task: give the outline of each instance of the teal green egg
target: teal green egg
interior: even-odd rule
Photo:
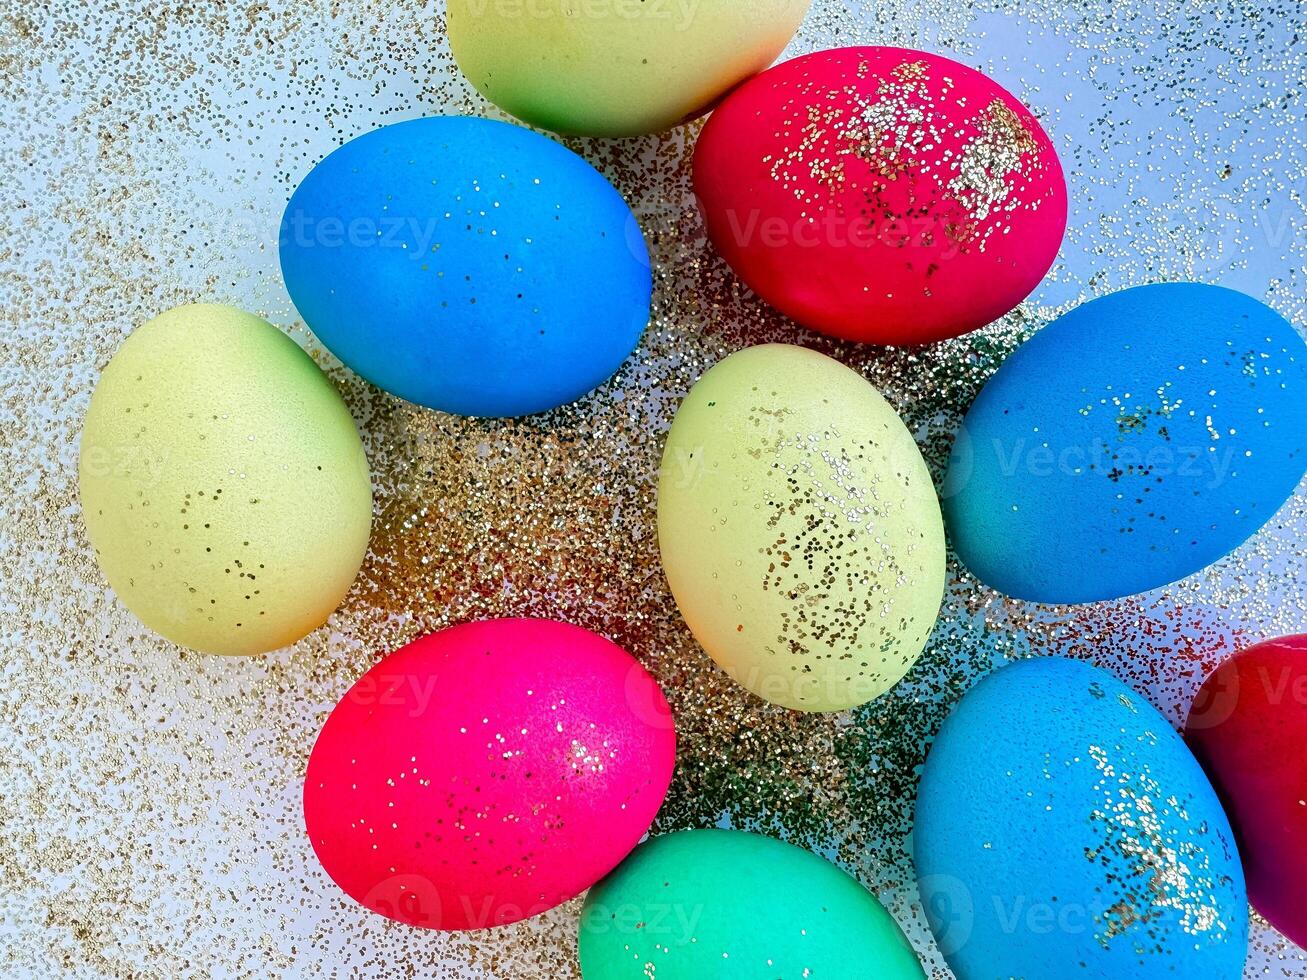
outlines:
[[[921,980],[924,975],[915,954],[893,918],[870,893],[845,872],[810,852],[767,837],[738,831],[696,830],[655,837],[636,849],[630,857],[590,892],[581,917],[580,957],[583,980],[818,980]]]

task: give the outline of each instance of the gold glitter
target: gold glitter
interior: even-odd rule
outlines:
[[[1293,29],[1300,11],[1282,0],[1218,1],[1201,17],[1142,0],[1089,0],[1074,4],[885,0],[874,7],[818,0],[790,54],[859,43],[929,46],[992,73],[1027,104],[1046,106],[1071,185],[1072,214],[1061,260],[1032,300],[983,332],[915,351],[854,346],[800,331],[757,300],[706,245],[687,177],[696,126],[654,138],[565,141],[603,171],[632,203],[650,242],[657,290],[651,328],[617,378],[579,405],[521,423],[487,423],[424,412],[373,390],[320,350],[288,303],[276,266],[275,227],[289,191],[315,162],[346,139],[384,123],[433,113],[499,115],[468,89],[451,64],[438,5],[404,0],[265,0],[177,5],[144,0],[53,0],[0,11],[0,165],[0,427],[3,666],[0,700],[0,902],[7,915],[0,970],[6,976],[496,977],[517,980],[576,980],[575,903],[493,934],[436,935],[399,928],[352,905],[318,869],[305,836],[299,794],[306,756],[329,708],[382,653],[438,626],[489,615],[548,615],[600,631],[633,651],[662,681],[679,719],[678,773],[659,828],[743,824],[831,853],[889,904],[936,980],[949,976],[924,927],[906,846],[918,765],[953,702],[1003,659],[1061,652],[1107,666],[1178,723],[1207,668],[1253,638],[1307,631],[1301,542],[1307,538],[1307,492],[1302,488],[1265,531],[1211,570],[1142,598],[1054,609],[1003,599],[958,570],[932,641],[904,682],[863,710],[827,716],[800,716],[751,699],[711,664],[681,624],[657,563],[653,490],[663,434],[680,399],[708,366],[745,345],[778,340],[820,349],[861,371],[903,415],[938,473],[960,416],[986,378],[1025,335],[1087,298],[1146,281],[1235,278],[1302,328],[1307,324],[1307,239],[1296,233],[1302,198],[1289,181],[1305,164]],[[277,322],[316,355],[344,393],[362,429],[376,482],[376,529],[362,579],[333,622],[289,651],[227,662],[184,653],[145,631],[106,590],[76,515],[76,438],[96,376],[128,331],[164,309],[195,299],[229,303]],[[1305,975],[1307,955],[1256,920],[1249,976]],[[985,37],[982,24],[1002,21],[1002,38]]]
[[[922,60],[905,61],[892,70],[892,74],[902,82],[923,80],[927,77],[928,67],[926,62]]]
[[[1015,112],[1002,100],[994,100],[973,123],[979,133],[965,144],[960,155],[957,174],[949,182],[949,188],[967,206],[976,222],[983,222],[1012,195],[1011,175],[1021,172],[1024,158],[1036,153],[1037,145],[1032,134]]]
[[[1099,850],[1086,852],[1087,859],[1106,873],[1114,891],[1124,896],[1098,918],[1097,941],[1106,948],[1120,935],[1138,943],[1138,933],[1169,910],[1179,914],[1179,925],[1188,935],[1229,928],[1222,919],[1218,897],[1224,883],[1211,868],[1206,825],[1191,827],[1183,804],[1174,797],[1164,797],[1156,779],[1146,770],[1127,774],[1112,764],[1109,750],[1101,746],[1089,746],[1089,754],[1100,776],[1094,790],[1102,794],[1102,806],[1091,814],[1091,821],[1102,825],[1106,836]]]
[[[939,223],[942,232],[959,245],[983,245],[984,240],[1011,227],[1002,217],[1018,208],[1036,208],[1040,202],[1021,201],[1013,193],[1017,181],[1027,182],[1044,167],[1035,136],[1012,108],[998,98],[973,117],[964,116],[965,99],[952,99],[953,80],[945,78],[932,85],[926,61],[903,61],[883,75],[872,92],[862,80],[870,76],[872,65],[863,59],[855,72],[856,79],[835,93],[812,98],[793,148],[781,157],[766,157],[772,179],[791,189],[796,199],[806,205],[844,209],[849,203],[836,193],[851,184],[849,164],[856,160],[871,171],[856,178],[858,191],[865,200],[857,205],[862,218],[883,216],[887,221],[897,214],[899,206],[881,199],[888,187],[901,180],[934,179],[936,202],[914,198],[914,217]],[[961,134],[966,133],[959,151],[940,154],[937,148]],[[818,200],[808,189],[811,179],[828,194],[828,200]],[[787,116],[777,123],[782,134],[792,129],[797,120]]]

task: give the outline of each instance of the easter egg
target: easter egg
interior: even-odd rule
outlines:
[[[293,643],[324,623],[351,587],[367,549],[372,513],[369,469],[353,419],[333,385],[299,346],[268,322],[227,306],[200,304],[173,308],[135,330],[108,363],[95,388],[82,430],[78,471],[82,516],[102,571],[119,598],[145,625],[181,646],[219,654],[257,654]]]
[[[1307,347],[1287,322],[1257,300],[1227,289],[1188,282],[1138,287],[1085,303],[1039,331],[1002,365],[970,407],[954,445],[941,495],[953,542],[962,561],[981,581],[1011,596],[1053,604],[1112,599],[1153,589],[1197,572],[1239,546],[1265,524],[1292,493],[1307,467]]]
[[[946,575],[943,530],[935,489],[915,441],[893,409],[861,375],[821,353],[775,343],[736,352],[709,370],[685,397],[668,434],[660,472],[657,517],[660,548],[668,583],[689,628],[711,657],[748,690],[773,703],[808,711],[837,711],[867,702],[895,684],[917,659],[937,618]]]
[[[854,878],[808,851],[756,834],[724,830],[696,830],[656,837],[641,845],[621,866],[591,891],[582,913],[580,943],[581,974],[585,980],[752,980],[763,978],[837,978],[841,980],[921,980],[924,974],[909,944],[890,914]]]
[[[1238,980],[1247,947],[1248,918],[1243,876],[1230,827],[1212,787],[1178,735],[1151,705],[1108,673],[1079,662],[1047,657],[1006,666],[983,679],[956,706],[938,735],[925,764],[916,805],[914,853],[923,906],[942,953],[959,978],[1143,980],[1166,976]]]
[[[330,714],[312,750],[304,786],[305,819],[311,844],[327,873],[349,896],[369,909],[409,925],[444,930],[465,930],[504,925],[538,914],[578,895],[618,864],[646,833],[670,785],[676,744],[672,717],[656,683],[629,654],[607,640],[574,626],[546,620],[497,620],[457,626],[419,639],[381,661],[356,683]]]
[[[452,52],[462,71],[485,97],[516,117],[543,128],[566,133],[605,136],[622,136],[658,132],[700,115],[734,86],[770,65],[792,38],[810,4],[810,0],[581,0],[449,0],[446,24]]]
[[[1292,941],[1307,949],[1307,751],[1307,634],[1265,641],[1245,649],[1218,667],[1203,683],[1188,718],[1185,736],[1225,805],[1238,841],[1250,899],[1255,908]]]
[[[397,123],[366,133],[332,152],[305,177],[287,204],[280,231],[280,264],[291,299],[313,332],[347,365],[377,386],[418,404],[462,415],[501,417],[537,413],[577,399],[613,375],[637,343],[648,320],[652,284],[648,254],[633,215],[617,191],[583,159],[550,139],[510,124],[464,117],[439,117]]]
[[[1053,144],[1028,109],[991,79],[961,64],[928,53],[889,47],[853,47],[823,51],[786,61],[738,87],[709,118],[692,161],[694,186],[712,243],[740,278],[763,299],[805,327],[855,341],[901,345],[925,343],[965,333],[1009,313],[1038,285],[1056,257],[1066,226],[1068,191]]]

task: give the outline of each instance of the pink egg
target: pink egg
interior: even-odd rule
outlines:
[[[1066,226],[1068,190],[1053,144],[1029,110],[994,81],[965,65],[923,52],[887,47],[852,47],[819,52],[782,63],[743,84],[713,113],[700,136],[694,158],[694,183],[711,240],[742,280],[772,305],[803,325],[850,340],[891,344],[917,344],[955,336],[989,323],[1016,307],[1042,279],[1056,257]]]
[[[359,903],[392,919],[431,929],[462,930],[504,925],[539,914],[581,893],[615,867],[646,833],[667,792],[674,766],[675,732],[669,707],[653,678],[622,648],[581,628],[547,620],[498,620],[458,626],[417,640],[381,661],[358,681],[330,714],[310,756],[304,791],[306,825],[313,848],[330,877]]]
[[[1307,949],[1307,634],[1264,641],[1243,650],[1217,668],[1205,680],[1193,704],[1186,725],[1185,738],[1207,772],[1229,815],[1243,862],[1250,901],[1280,932]]]

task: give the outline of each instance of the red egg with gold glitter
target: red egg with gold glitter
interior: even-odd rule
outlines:
[[[962,334],[991,322],[1015,308],[1039,283],[1056,257],[1067,223],[1067,193],[1063,172],[1050,139],[1027,108],[988,77],[959,63],[923,52],[887,47],[853,47],[820,52],[782,63],[739,87],[714,113],[702,132],[694,157],[694,182],[711,240],[742,280],[772,305],[805,326],[843,338],[885,344],[919,344]]]
[[[1221,797],[1238,840],[1250,901],[1279,931],[1307,949],[1307,635],[1295,635],[1254,644],[1226,661],[1205,679],[1186,722],[1185,737]]]

